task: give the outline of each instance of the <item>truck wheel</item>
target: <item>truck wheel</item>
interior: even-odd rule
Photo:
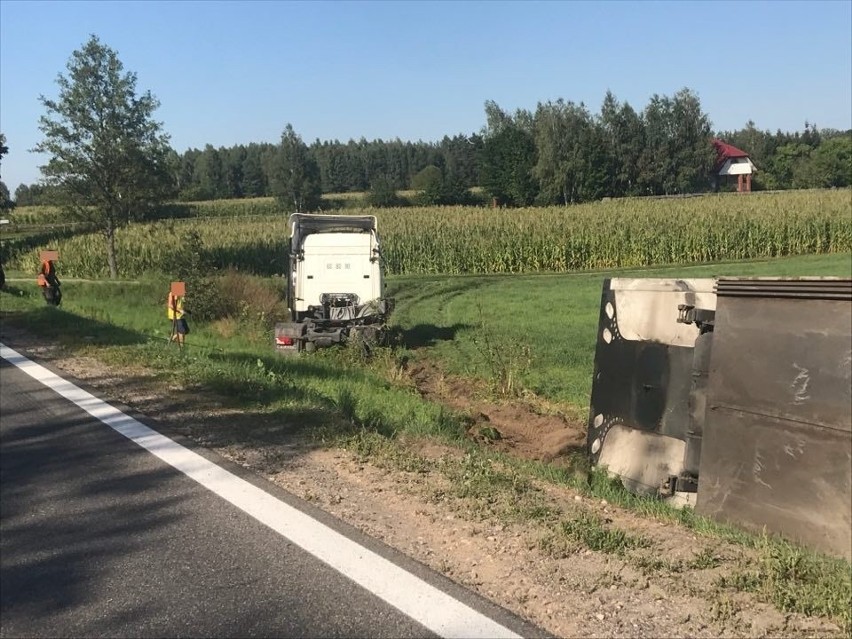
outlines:
[[[313,353],[316,349],[316,345],[314,342],[310,341],[306,341],[304,344],[304,348],[305,352],[309,353]]]

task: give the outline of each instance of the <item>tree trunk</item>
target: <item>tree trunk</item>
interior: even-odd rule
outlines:
[[[117,268],[115,248],[115,229],[112,223],[110,222],[104,232],[105,234],[107,246],[107,252],[108,264],[111,278],[116,279],[118,275]]]

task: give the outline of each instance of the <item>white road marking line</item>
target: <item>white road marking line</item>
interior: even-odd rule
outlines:
[[[521,637],[514,632],[384,558],[204,458],[152,429],[6,346],[0,342],[0,356],[24,372],[217,495],[245,512],[441,637],[496,639]]]

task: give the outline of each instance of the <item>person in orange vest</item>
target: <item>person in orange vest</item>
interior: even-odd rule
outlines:
[[[172,321],[172,330],[170,342],[177,341],[179,347],[182,349],[184,345],[185,337],[190,331],[188,324],[185,317],[188,312],[184,307],[184,297],[176,295],[170,291],[167,300],[167,318]]]
[[[40,266],[37,277],[37,283],[42,289],[43,296],[49,305],[60,306],[62,296],[60,288],[60,282],[57,277],[55,265],[52,260],[43,260]]]

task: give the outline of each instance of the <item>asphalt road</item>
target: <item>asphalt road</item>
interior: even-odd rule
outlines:
[[[400,637],[435,636],[430,630],[271,529],[0,358],[0,636],[241,637]],[[324,523],[378,553],[521,634],[543,634],[509,614],[325,515]],[[316,517],[315,509],[248,472],[236,470],[208,451],[205,459],[221,464],[269,494]]]

